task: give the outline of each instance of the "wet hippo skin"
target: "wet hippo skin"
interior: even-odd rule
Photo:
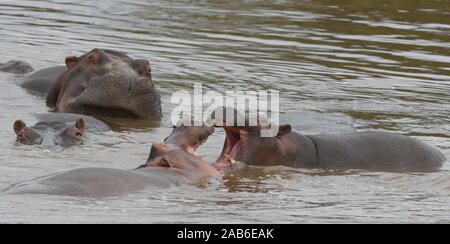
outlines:
[[[56,66],[54,67],[46,68],[35,72],[25,77],[23,81],[20,85],[21,87],[34,94],[45,97],[55,82],[63,73],[67,71],[66,66]]]
[[[417,170],[438,169],[446,159],[444,155],[438,150],[418,140],[402,135],[386,132],[378,132],[371,131],[367,132],[358,132],[349,134],[329,135],[308,135],[307,137],[314,143],[316,150],[316,167],[336,169],[345,168],[352,168],[398,170]]]
[[[42,177],[26,182],[13,185],[2,192],[2,194],[37,194],[60,195],[96,198],[108,197],[121,195],[144,189],[147,187],[167,188],[185,183],[192,177],[187,173],[177,169],[162,167],[159,168],[154,167],[150,168],[144,168],[137,170],[124,170],[108,168],[84,168],[71,170]]]

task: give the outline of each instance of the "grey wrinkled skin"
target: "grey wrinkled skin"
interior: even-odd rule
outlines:
[[[26,74],[34,71],[34,70],[31,65],[27,62],[23,61],[9,61],[5,63],[0,63],[0,71],[5,72],[17,74]]]
[[[36,95],[42,96],[46,96],[49,91],[55,82],[63,73],[67,71],[67,68],[64,66],[56,66],[37,71],[27,76],[24,80],[20,85],[23,88],[32,93]]]
[[[145,78],[138,77],[130,78],[120,72],[108,74],[89,80],[86,90],[78,97],[78,103],[83,114],[96,114],[106,116],[114,117],[121,116],[120,110],[140,118],[151,117],[159,118],[162,114],[160,96],[156,91],[154,87],[145,83]],[[123,117],[127,117],[125,114]]]
[[[115,117],[127,117],[151,120],[160,120],[162,116],[160,97],[151,79],[151,72],[149,63],[145,60],[135,60],[124,54],[116,51],[104,49],[93,49],[93,50],[79,57],[67,57],[66,60],[67,71],[62,73],[50,89],[47,95],[47,105],[54,108],[58,112],[82,113],[91,115],[95,115]]]

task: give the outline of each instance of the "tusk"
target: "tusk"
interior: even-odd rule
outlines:
[[[226,159],[227,160],[232,164],[234,164],[236,162],[232,157],[227,154],[224,155]]]

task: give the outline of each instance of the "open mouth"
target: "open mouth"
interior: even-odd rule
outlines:
[[[226,136],[223,149],[220,155],[216,161],[213,163],[217,166],[225,166],[223,167],[229,166],[234,163],[241,149],[241,136],[237,127],[232,127],[226,126],[224,125],[223,127],[226,133]]]
[[[196,144],[195,144],[192,146],[187,146],[183,148],[182,149],[187,152],[193,155],[194,155],[197,149],[205,142],[207,141],[205,140],[204,140],[200,142]]]

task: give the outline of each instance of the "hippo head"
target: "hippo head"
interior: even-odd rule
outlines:
[[[213,112],[214,126],[223,128],[226,134],[224,145],[221,153],[217,160],[213,163],[219,167],[225,167],[230,165],[237,161],[253,165],[277,165],[285,160],[285,151],[283,147],[285,136],[288,136],[292,130],[291,125],[287,124],[278,126],[278,133],[273,137],[265,137],[261,136],[263,129],[267,130],[270,126],[264,126],[260,123],[260,119],[258,116],[256,125],[250,125],[248,116],[241,120],[246,122],[244,125],[237,125],[238,118],[239,114],[234,110],[235,115],[232,121],[228,121],[226,115],[220,116],[216,116]]]
[[[58,112],[69,112],[100,115],[114,117],[129,117],[145,119],[161,119],[161,112],[160,97],[152,83],[150,66],[148,60],[135,60],[120,52],[111,50],[93,49],[93,50],[79,57],[72,56],[66,58],[66,65],[68,70],[61,75],[50,90],[47,96],[47,105],[55,107]]]
[[[66,147],[82,144],[83,140],[83,136],[86,127],[85,122],[83,118],[78,118],[73,126],[71,125],[60,127],[56,134],[54,133],[50,133],[48,129],[48,125],[44,124],[38,124],[35,126],[30,127],[25,124],[22,120],[15,121],[14,126],[14,130],[17,136],[17,142],[28,145],[39,144],[43,144],[45,138],[49,138],[51,144],[60,145]]]
[[[173,144],[155,143],[152,146],[152,151],[158,154],[157,156],[151,159],[145,164],[138,168],[156,167],[160,167],[173,168],[181,170],[185,173],[187,173],[192,176],[201,178],[206,177],[218,176],[219,174],[217,170],[208,163],[199,158],[192,154],[187,152],[176,145]]]
[[[140,166],[139,168],[156,166],[161,167],[170,167],[170,162],[168,161],[172,161],[173,157],[169,156],[175,152],[175,156],[177,154],[185,155],[186,153],[185,151],[181,150],[181,148],[176,145],[172,144],[158,143],[153,143],[152,146],[149,158],[148,159],[145,164]]]
[[[26,124],[21,120],[16,120],[14,124],[14,130],[17,136],[17,137],[16,141],[26,145],[41,144],[43,140],[43,138],[41,134],[37,131],[30,127],[26,126]]]
[[[164,145],[167,145],[168,148],[175,146],[188,153],[193,155],[200,146],[207,141],[208,137],[214,132],[214,127],[203,124],[200,126],[191,126],[191,122],[187,123],[187,121],[180,121],[173,129],[170,135],[164,139]],[[153,144],[148,158],[146,163],[150,163],[157,158],[160,157],[162,152],[160,143]]]
[[[0,64],[0,71],[12,73],[17,74],[26,74],[34,71],[34,70],[31,65],[27,62],[23,61],[10,61],[3,64]]]

